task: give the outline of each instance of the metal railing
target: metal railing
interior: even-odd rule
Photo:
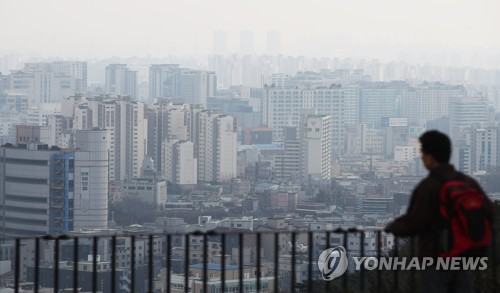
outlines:
[[[78,292],[82,291],[101,292],[257,292],[415,292],[418,288],[417,271],[379,270],[367,270],[363,265],[357,271],[350,262],[347,272],[333,281],[325,281],[317,264],[320,253],[329,247],[344,246],[351,257],[413,256],[416,246],[414,239],[398,239],[379,230],[340,229],[329,231],[302,231],[216,232],[181,234],[159,234],[73,235],[47,236],[32,238],[3,239],[1,243],[2,270],[0,286],[5,288],[10,287],[16,292],[41,292],[45,290],[56,292]],[[498,266],[500,250],[494,233],[492,248],[489,250],[488,269],[477,272],[477,292],[496,292],[500,291]]]

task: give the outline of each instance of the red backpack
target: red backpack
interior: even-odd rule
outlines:
[[[487,216],[488,202],[489,200],[485,194],[481,191],[467,183],[465,175],[458,173],[456,179],[443,181],[440,194],[439,212],[444,224],[448,231],[447,249],[438,253],[440,257],[450,257],[464,255],[472,251],[484,251],[492,242],[491,223]]]

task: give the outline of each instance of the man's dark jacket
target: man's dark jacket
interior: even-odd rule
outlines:
[[[446,164],[433,169],[426,178],[419,183],[413,192],[408,209],[406,214],[401,216],[387,226],[385,231],[400,237],[418,236],[418,255],[433,257],[437,256],[440,233],[443,227],[439,213],[439,197],[441,190],[443,180],[449,180],[457,178],[457,172],[452,165]],[[462,174],[468,184],[485,194],[483,190],[475,180],[468,176]],[[487,204],[487,217],[492,221],[492,203],[488,199]]]

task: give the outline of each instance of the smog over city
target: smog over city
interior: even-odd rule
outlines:
[[[346,1],[306,0],[187,0],[183,1],[81,0],[0,0],[0,269],[0,292],[313,292],[460,292],[495,292],[500,288],[500,226],[500,2],[495,0]]]

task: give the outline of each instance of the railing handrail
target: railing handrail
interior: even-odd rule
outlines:
[[[32,240],[37,238],[43,240],[70,240],[76,238],[108,237],[129,237],[133,236],[138,237],[148,237],[151,235],[154,237],[161,237],[166,235],[177,236],[183,236],[187,235],[194,236],[209,236],[232,235],[245,234],[252,235],[257,233],[263,235],[268,234],[273,235],[277,233],[286,234],[290,234],[293,232],[298,234],[307,233],[332,233],[337,234],[352,233],[384,231],[383,228],[373,227],[360,228],[356,227],[343,228],[339,226],[338,228],[333,229],[309,230],[311,229],[303,230],[305,229],[282,230],[278,229],[270,231],[261,231],[240,229],[239,231],[221,231],[209,230],[207,231],[197,230],[190,232],[175,232],[171,233],[167,232],[146,232],[142,231],[138,232],[128,231],[116,231],[112,233],[101,232],[97,231],[94,234],[88,231],[84,232],[77,232],[65,234],[49,234],[37,236],[4,236],[0,237],[0,241],[20,239],[21,240]],[[385,234],[392,234],[390,233],[384,233]]]

